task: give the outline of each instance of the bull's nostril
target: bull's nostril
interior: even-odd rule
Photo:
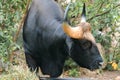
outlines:
[[[101,57],[98,57],[97,60],[96,60],[98,65],[102,66],[104,63]]]

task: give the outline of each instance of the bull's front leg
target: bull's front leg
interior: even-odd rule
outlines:
[[[26,62],[31,72],[36,71],[34,72],[38,73],[38,67],[36,61],[32,58],[30,54],[26,53],[25,54]]]

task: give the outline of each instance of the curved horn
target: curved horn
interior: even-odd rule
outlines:
[[[67,17],[70,5],[72,4],[70,2],[66,8],[64,15],[64,22],[68,21],[67,20]]]
[[[86,22],[86,9],[85,4],[84,2],[82,13],[81,18],[81,22]]]
[[[65,11],[64,17],[64,21],[62,25],[63,29],[66,34],[72,38],[74,38],[78,39],[82,38],[83,34],[83,32],[82,27],[71,27],[67,22],[67,17],[70,5],[72,4],[70,3],[67,7]]]

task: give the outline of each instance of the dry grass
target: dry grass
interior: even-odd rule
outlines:
[[[11,68],[7,71],[9,72],[4,73],[3,72],[1,76],[0,74],[0,80],[38,80],[37,75],[36,77],[35,73],[31,73],[27,67],[19,66],[10,66]]]
[[[2,69],[4,70],[6,71],[2,71],[1,75],[0,73],[0,80],[39,80],[37,76],[36,76],[34,72],[33,73],[29,71],[29,70],[25,62],[25,58],[22,52],[16,52],[16,54],[14,56],[13,63],[17,65],[12,65],[11,63],[8,67],[7,65],[7,69]]]

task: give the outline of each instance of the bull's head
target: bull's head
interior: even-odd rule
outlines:
[[[86,14],[85,5],[84,3],[82,14],[80,23],[75,27],[71,27],[68,23],[67,24],[66,17],[70,4],[69,4],[66,9],[65,14],[64,21],[62,26],[64,31],[68,36],[66,42],[69,49],[69,55],[76,63],[82,67],[89,68],[87,69],[93,70],[98,68],[102,65],[101,64],[103,61],[99,52],[98,48],[97,48],[95,40],[91,32],[91,27],[89,23],[87,22],[86,21]]]

